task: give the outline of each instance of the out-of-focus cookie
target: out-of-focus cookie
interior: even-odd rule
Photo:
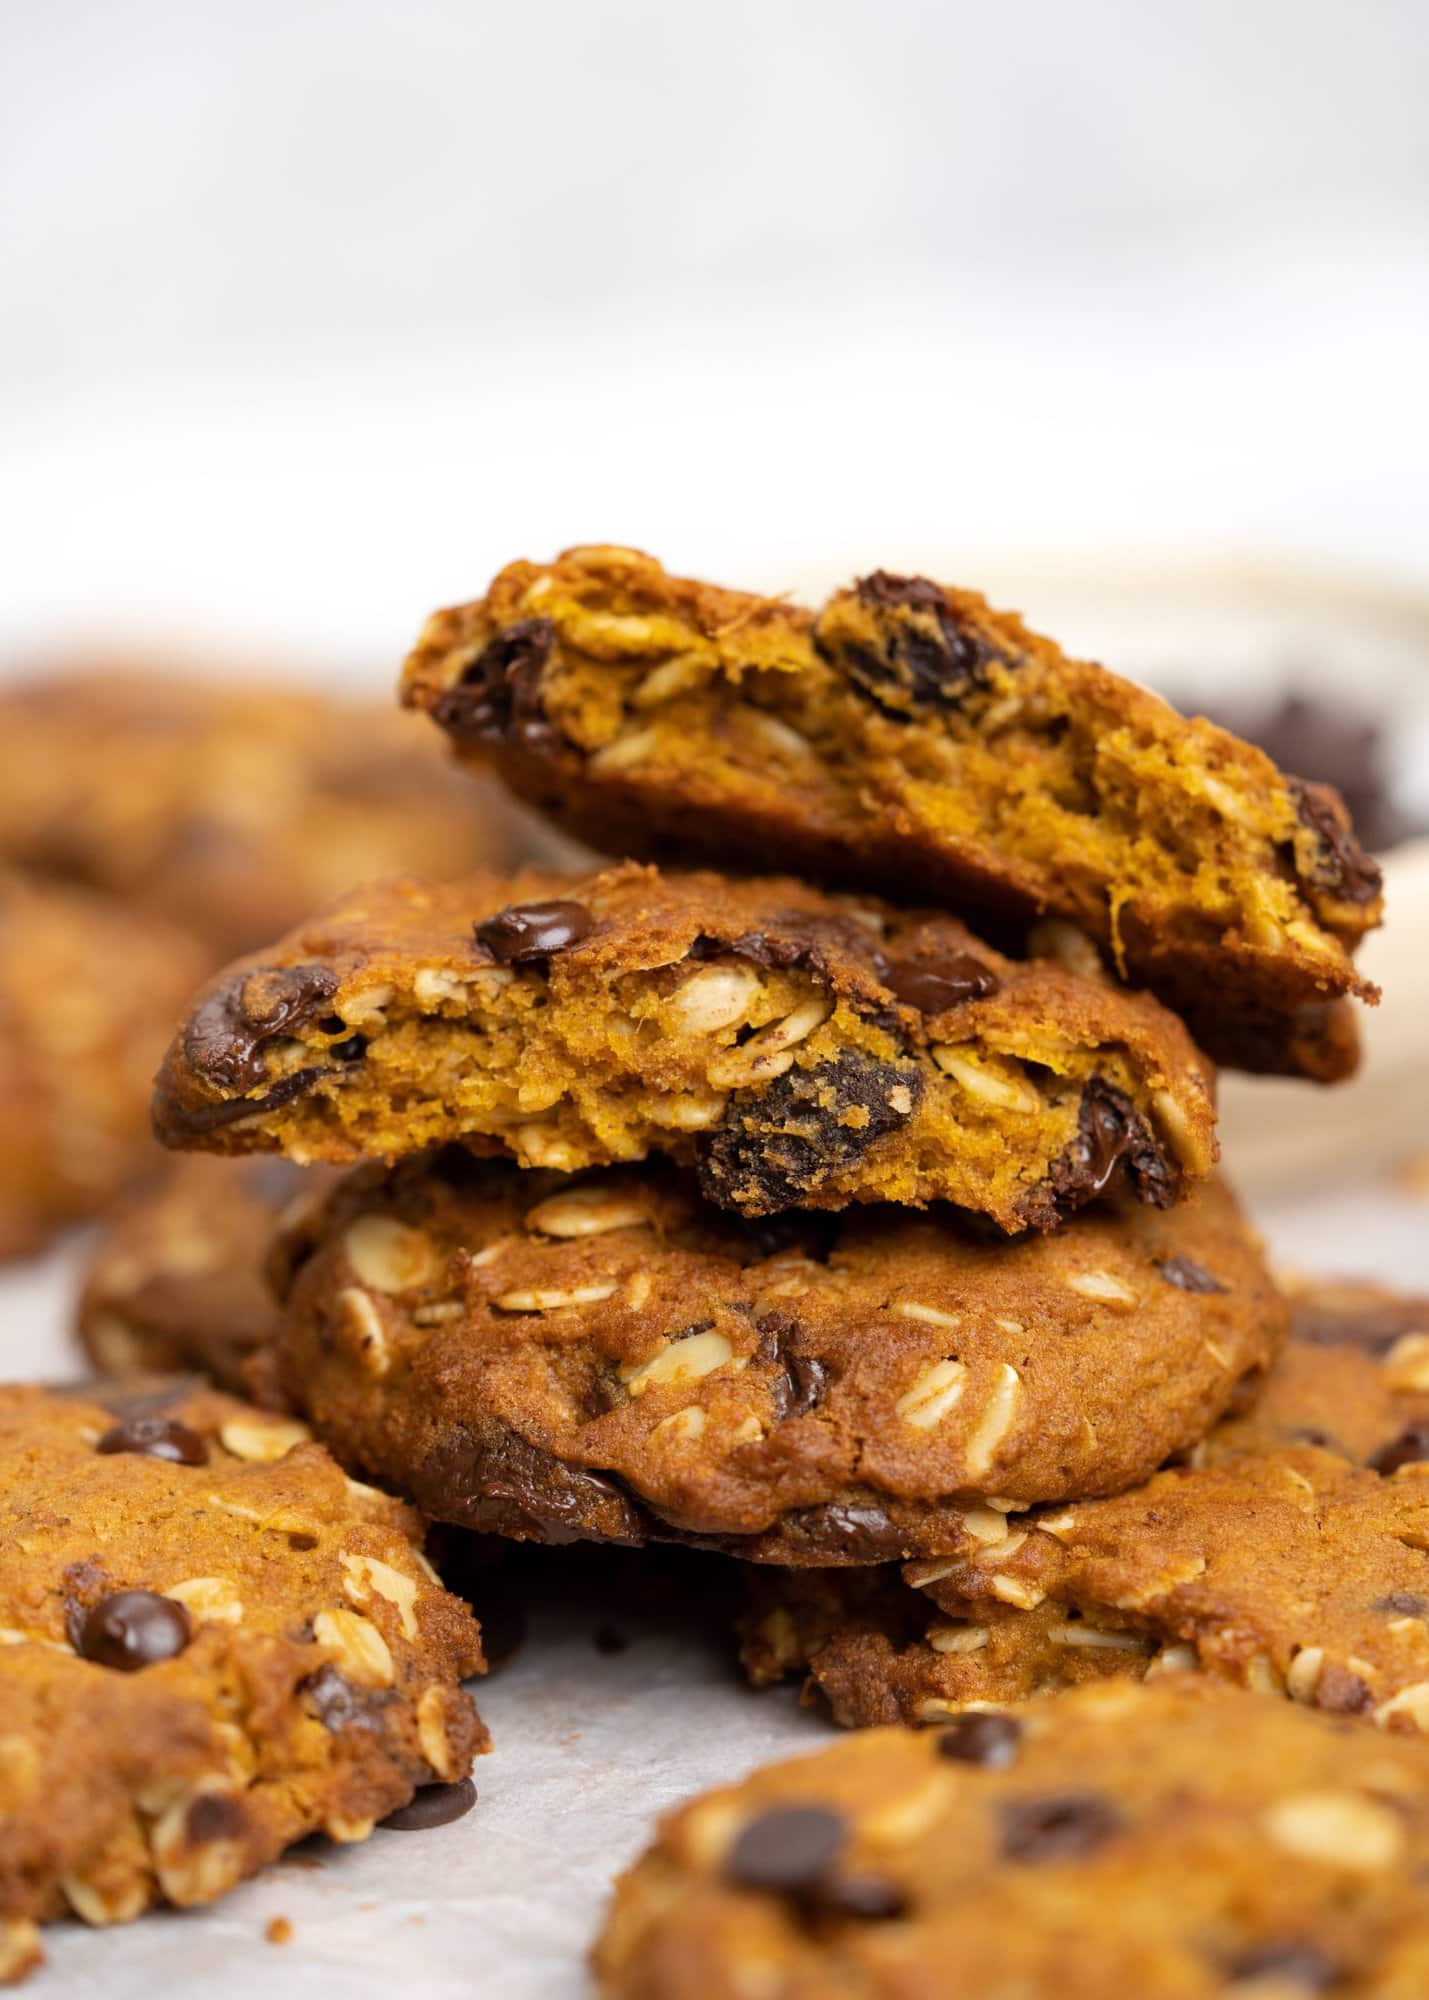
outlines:
[[[0,688],[0,857],[39,873],[89,884],[160,913],[203,940],[211,964],[272,939],[358,881],[389,873],[461,874],[479,866],[500,866],[529,848],[497,790],[452,773],[419,724],[384,702],[354,700],[262,681],[118,666],[62,670]]]
[[[303,1426],[209,1391],[149,1399],[122,1414],[87,1395],[0,1388],[0,1976],[20,1974],[39,1957],[38,1924],[70,1912],[95,1925],[128,1921],[156,1902],[207,1904],[314,1830],[353,1842],[428,1781],[460,1781],[487,1737],[460,1679],[482,1668],[478,1629],[466,1608],[442,1589],[421,1554],[421,1522],[403,1504],[349,1481]]]
[[[1185,1667],[1397,1730],[1429,1729],[1429,1304],[1339,1287],[1302,1293],[1293,1338],[1250,1412],[1228,1418],[1180,1464],[1126,1494],[1013,1516],[966,1517],[979,1545],[946,1557],[829,1577],[770,1572],[755,1581],[743,1628],[745,1665],[757,1682],[804,1670],[845,1724],[933,1720],[973,1703],[1025,1698],[1090,1679],[1140,1677]]]
[[[1112,1187],[1162,1207],[1180,1198],[1215,1162],[1213,1078],[1179,1022],[1147,995],[1127,993],[1046,962],[1008,960],[947,915],[825,895],[793,880],[662,874],[630,864],[578,879],[553,876],[371,885],[220,976],[198,1001],[167,1055],[156,1095],[156,1125],[168,1145],[225,1152],[276,1150],[302,1161],[406,1156],[449,1140],[564,1172],[663,1152],[697,1168],[707,1198],[749,1216],[862,1201],[956,1202],[1005,1228],[1048,1227]]]
[[[62,1224],[93,1215],[160,1157],[150,1138],[149,1105],[153,1072],[174,1024],[204,974],[203,952],[183,933],[81,889],[36,884],[0,870],[0,1250],[0,1258],[36,1250]]]
[[[844,1565],[972,1545],[966,1514],[1126,1486],[1196,1439],[1274,1358],[1287,1319],[1254,1240],[1219,1181],[1164,1214],[1135,1203],[1084,1212],[1055,1233],[992,1242],[954,1215],[870,1208],[745,1224],[701,1202],[689,1177],[647,1165],[568,1179],[450,1152],[391,1171],[360,1169],[288,1233],[280,1261],[290,1274],[275,1359],[279,1380],[344,1461],[406,1490],[435,1519],[538,1540],[694,1540],[761,1561]]]
[[[214,1159],[169,1157],[108,1219],[86,1269],[75,1315],[79,1336],[94,1365],[106,1376],[143,1376],[198,1369],[226,1388],[245,1393],[254,1387],[245,1366],[269,1347],[276,1333],[277,1309],[266,1269],[279,1219],[295,1212],[295,1205],[318,1200],[333,1183],[333,1174],[321,1168],[302,1169],[281,1158]]]
[[[405,668],[404,699],[431,714],[467,761],[496,769],[517,792],[608,851],[800,872],[836,887],[860,886],[1021,925],[1051,919],[1046,947],[1106,960],[1187,1018],[1201,1044],[1220,1062],[1332,1079],[1354,1068],[1357,1036],[1343,996],[1377,997],[1353,970],[1352,948],[1381,919],[1380,872],[1356,841],[1343,803],[1329,787],[1284,776],[1262,752],[1095,665],[1074,659],[974,593],[876,570],[818,610],[669,576],[653,558],[625,548],[586,547],[546,564],[511,563],[481,600],[433,616]]]
[[[1429,1987],[1429,1925],[1423,1885],[1429,1865],[1429,1745],[1411,1738],[1367,1742],[1340,1720],[1179,1676],[1149,1686],[1103,1685],[1016,1710],[967,1714],[944,1730],[879,1730],[765,1769],[666,1815],[653,1846],[620,1880],[594,1958],[605,2000],[832,2000],[835,1995],[934,2000],[959,1992],[985,2000],[1105,2000],[1112,1994],[1174,2000],[1290,2000],[1330,1993],[1348,2000],[1413,2000]]]

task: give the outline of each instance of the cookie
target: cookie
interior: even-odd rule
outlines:
[[[496,768],[515,791],[608,851],[794,871],[824,882],[986,915],[1016,932],[1050,920],[1045,947],[1108,962],[1184,1016],[1206,1050],[1222,1063],[1331,1079],[1354,1068],[1357,1038],[1344,996],[1377,997],[1352,966],[1353,946],[1381,920],[1380,878],[1333,790],[1283,776],[1263,753],[1092,664],[1076,661],[973,593],[879,571],[832,596],[819,611],[670,576],[650,557],[618,547],[572,549],[552,564],[512,563],[481,600],[434,616],[405,668],[404,700],[432,715],[466,761]]]
[[[1242,2000],[1293,2000],[1327,1992],[1353,2000],[1411,2000],[1429,1985],[1429,1920],[1422,1886],[1429,1863],[1429,1743],[1391,1738],[1370,1746],[1339,1718],[1263,1703],[1233,1689],[1179,1677],[1145,1687],[1099,1685],[1038,1706],[965,1716],[944,1730],[879,1730],[764,1769],[667,1814],[649,1851],[620,1879],[594,1958],[605,2000],[832,2000],[835,1995],[940,2000],[955,1992],[987,2000]]]
[[[757,1584],[744,1629],[746,1665],[757,1682],[805,1668],[846,1724],[934,1720],[969,1703],[1023,1698],[1103,1676],[1140,1677],[1184,1667],[1400,1730],[1429,1728],[1429,1302],[1366,1300],[1363,1311],[1321,1304],[1311,1293],[1296,1324],[1311,1337],[1292,1339],[1252,1411],[1228,1419],[1180,1465],[1121,1495],[1006,1519],[990,1512],[966,1516],[967,1539],[958,1555],[825,1580],[792,1572]],[[1323,1340],[1332,1324],[1348,1339]]]
[[[239,1393],[252,1389],[248,1363],[272,1343],[278,1314],[265,1269],[279,1217],[331,1187],[334,1175],[321,1168],[302,1169],[281,1158],[170,1158],[108,1218],[87,1266],[75,1315],[79,1337],[99,1372],[131,1377],[197,1369]]]
[[[0,1258],[36,1251],[63,1224],[93,1215],[159,1157],[150,1137],[148,1105],[153,1072],[174,1024],[203,976],[206,960],[190,939],[166,925],[128,913],[108,899],[66,886],[40,886],[0,870],[0,1210]]]
[[[708,1199],[749,1216],[862,1201],[952,1201],[1009,1229],[1050,1226],[1114,1184],[1157,1206],[1174,1202],[1215,1160],[1212,1077],[1179,1023],[1153,1000],[1082,979],[1056,964],[1005,959],[949,916],[827,896],[791,880],[674,875],[626,864],[580,879],[540,875],[443,885],[375,884],[218,978],[178,1034],[159,1078],[155,1122],[166,1144],[229,1152],[278,1149],[301,1161],[403,1156],[449,1140],[563,1172],[662,1152],[696,1168]]]
[[[121,1413],[81,1394],[0,1388],[0,1896],[0,1978],[37,1957],[37,1925],[70,1912],[95,1925],[128,1921],[156,1902],[207,1904],[314,1830],[353,1842],[430,1780],[461,1780],[487,1737],[460,1680],[483,1666],[477,1626],[464,1606],[441,1589],[420,1551],[420,1520],[402,1504],[348,1480],[302,1426],[209,1391],[148,1400]]]
[[[38,873],[89,884],[162,914],[205,942],[209,967],[265,943],[364,878],[407,870],[455,875],[479,866],[500,866],[522,850],[514,815],[493,789],[459,781],[418,723],[390,706],[261,683],[131,667],[65,670],[0,689],[0,857]]]
[[[1166,1214],[1136,1204],[1085,1212],[1056,1233],[992,1242],[954,1214],[868,1208],[754,1224],[733,1220],[701,1201],[688,1177],[654,1167],[610,1169],[573,1182],[454,1152],[392,1170],[360,1169],[289,1232],[280,1261],[290,1274],[276,1356],[277,1377],[344,1462],[408,1491],[434,1519],[543,1541],[682,1539],[768,1562],[859,1564],[958,1545],[965,1511],[1123,1488],[1199,1438],[1233,1397],[1246,1394],[1275,1354],[1286,1318],[1255,1244],[1222,1183]]]

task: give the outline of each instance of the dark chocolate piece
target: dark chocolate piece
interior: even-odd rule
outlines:
[[[316,963],[283,968],[259,968],[238,973],[199,1005],[184,1038],[185,1055],[195,1072],[228,1094],[246,1092],[267,1078],[263,1055],[267,1046],[309,1020],[338,990],[339,980],[331,970]]]
[[[560,739],[545,716],[539,685],[556,643],[555,629],[548,619],[520,621],[494,636],[476,659],[431,708],[432,717],[452,738],[495,743],[510,741],[534,748],[549,747]]]
[[[699,1165],[700,1191],[717,1205],[751,1215],[774,1213],[793,1205],[859,1159],[877,1140],[911,1118],[922,1095],[922,1073],[851,1050],[809,1069],[794,1067],[759,1093],[738,1093],[720,1125],[704,1137]],[[851,1114],[862,1115],[863,1123],[847,1123]]]
[[[449,1824],[465,1816],[477,1802],[477,1791],[473,1780],[468,1777],[452,1783],[427,1785],[418,1790],[408,1804],[395,1810],[378,1823],[379,1829],[401,1831],[425,1831]]]
[[[1095,1792],[1069,1792],[1006,1802],[1001,1806],[1002,1852],[1007,1859],[1029,1864],[1082,1858],[1122,1832],[1126,1824],[1123,1814],[1112,1801]]]
[[[86,1612],[79,1627],[75,1648],[83,1659],[118,1671],[132,1672],[181,1654],[190,1642],[191,1628],[187,1612],[180,1603],[148,1590],[125,1590],[106,1595]]]
[[[989,1712],[968,1712],[956,1718],[938,1733],[938,1749],[941,1754],[956,1761],[967,1762],[991,1769],[1003,1769],[1014,1763],[1020,1753],[1022,1726],[1015,1717]]]
[[[573,901],[558,899],[511,906],[475,926],[476,942],[494,959],[503,965],[522,966],[535,964],[582,941],[593,929],[593,920],[587,908]]]
[[[95,1447],[98,1452],[106,1455],[133,1453],[189,1466],[201,1466],[208,1462],[207,1446],[200,1435],[179,1421],[156,1414],[138,1414],[117,1424],[102,1436]]]

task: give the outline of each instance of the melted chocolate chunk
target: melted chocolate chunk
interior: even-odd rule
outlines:
[[[1156,1267],[1165,1281],[1186,1292],[1205,1295],[1225,1293],[1229,1288],[1195,1260],[1186,1256],[1174,1256],[1158,1261]]]
[[[475,940],[494,960],[505,965],[523,966],[537,963],[584,940],[594,927],[590,912],[578,902],[558,899],[511,906],[474,927]]]
[[[190,1428],[177,1420],[151,1414],[134,1416],[115,1425],[100,1438],[95,1450],[106,1455],[133,1453],[189,1466],[201,1466],[208,1462],[208,1452],[204,1439]]]
[[[379,1829],[401,1831],[425,1831],[451,1823],[465,1816],[477,1803],[477,1789],[470,1777],[452,1783],[427,1785],[418,1790],[410,1802],[378,1822]]]
[[[321,1079],[333,1073],[328,1066],[307,1066],[280,1079],[260,1098],[240,1097],[204,1106],[175,1108],[165,1102],[160,1115],[166,1120],[172,1118],[173,1127],[188,1134],[197,1135],[279,1107],[307,1093]]]
[[[873,1504],[830,1503],[789,1513],[783,1523],[783,1539],[804,1558],[831,1560],[837,1564],[870,1564],[899,1560],[908,1557],[907,1538],[883,1509]]]
[[[1299,1987],[1308,1992],[1321,1992],[1334,1985],[1339,1977],[1338,1967],[1316,1946],[1307,1942],[1281,1939],[1255,1945],[1236,1955],[1224,1968],[1231,1982],[1268,1982],[1280,1987]]]
[[[82,1658],[117,1671],[132,1672],[183,1653],[191,1638],[190,1620],[182,1604],[147,1590],[126,1590],[106,1595],[90,1608],[79,1625],[76,1648]]]
[[[967,1000],[987,997],[997,992],[1000,985],[999,977],[970,953],[949,952],[939,957],[911,958],[893,962],[886,973],[886,983],[897,998],[927,1016],[936,1015]]]
[[[541,680],[556,643],[555,629],[548,619],[522,620],[492,638],[478,657],[430,709],[434,720],[454,738],[493,743],[511,741],[533,749],[547,747],[560,739],[544,713],[540,692]]]
[[[350,1064],[364,1059],[368,1044],[366,1037],[359,1034],[353,1034],[331,1045],[328,1052],[333,1059],[344,1064]]]
[[[958,708],[971,690],[987,685],[992,666],[1015,664],[977,632],[965,626],[941,589],[931,581],[878,571],[860,580],[855,587],[860,602],[874,614],[879,633],[876,649],[844,640],[829,640],[816,629],[815,642],[822,654],[845,672],[850,680],[887,714],[905,721],[921,707]]]
[[[803,1351],[799,1324],[792,1313],[773,1309],[758,1320],[761,1358],[774,1362],[781,1371],[770,1389],[773,1413],[777,1422],[805,1414],[819,1402],[827,1385],[828,1371],[817,1358]]]
[[[922,1096],[921,1073],[850,1050],[811,1069],[792,1068],[759,1093],[739,1093],[732,1101],[721,1124],[703,1138],[698,1170],[701,1192],[718,1206],[757,1216],[790,1207],[856,1161],[880,1138],[909,1120]]]
[[[1179,1177],[1147,1125],[1126,1095],[1097,1076],[1085,1085],[1079,1115],[1078,1134],[1052,1169],[1048,1182],[1060,1213],[1070,1213],[1088,1201],[1125,1189],[1142,1201],[1160,1208],[1171,1206],[1177,1196]]]
[[[1422,1462],[1429,1458],[1429,1422],[1419,1421],[1408,1426],[1394,1439],[1371,1456],[1369,1463],[1372,1468],[1385,1475],[1391,1475],[1405,1466]]]
[[[849,1838],[849,1826],[840,1813],[822,1806],[791,1806],[769,1809],[747,1824],[735,1839],[724,1862],[725,1878],[740,1887],[799,1897],[820,1890]]]
[[[587,1538],[639,1546],[650,1532],[646,1515],[612,1479],[569,1465],[502,1426],[492,1425],[482,1430],[468,1429],[431,1452],[414,1480],[414,1499],[429,1513],[453,1524],[519,1539],[560,1545]]]
[[[320,1721],[334,1735],[350,1729],[381,1729],[382,1712],[393,1697],[390,1693],[380,1693],[362,1689],[349,1680],[332,1663],[325,1663],[300,1684],[300,1691],[308,1697]]]
[[[183,1042],[187,1061],[195,1072],[226,1093],[244,1093],[267,1078],[263,1052],[272,1041],[289,1034],[312,1017],[338,990],[339,980],[331,970],[315,963],[283,968],[262,968],[238,973],[199,1004]],[[256,1108],[246,1104],[237,1115]]]
[[[1382,891],[1383,879],[1379,867],[1357,842],[1349,817],[1337,792],[1328,785],[1291,779],[1291,787],[1302,823],[1314,837],[1314,858],[1306,878],[1308,885],[1336,898],[1356,905],[1373,901]]]
[[[1125,1829],[1124,1815],[1108,1798],[1094,1792],[1073,1792],[1016,1800],[1001,1807],[1002,1851],[1007,1859],[1029,1864],[1079,1858],[1092,1852]]]
[[[1014,1763],[1020,1753],[1022,1726],[1015,1717],[989,1712],[968,1712],[958,1717],[939,1732],[937,1741],[940,1754],[956,1761],[967,1762],[991,1769],[1003,1769]]]

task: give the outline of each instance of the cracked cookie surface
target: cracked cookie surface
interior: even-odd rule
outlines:
[[[436,1519],[538,1540],[693,1540],[761,1561],[847,1565],[948,1548],[969,1506],[1119,1490],[1195,1440],[1273,1359],[1286,1318],[1251,1235],[1219,1181],[1166,1214],[1135,1204],[1084,1212],[1055,1233],[992,1243],[951,1213],[869,1208],[744,1224],[702,1203],[688,1177],[646,1165],[568,1179],[450,1153],[390,1171],[360,1169],[288,1236],[278,1260],[290,1274],[276,1356],[278,1378],[345,1462],[401,1487]]]
[[[109,899],[67,886],[35,884],[0,869],[0,1199],[0,1258],[35,1251],[62,1225],[91,1216],[160,1158],[150,1137],[148,1108],[154,1069],[172,1028],[205,972],[205,958],[189,939],[169,926],[122,910]]]
[[[866,1201],[951,1201],[1005,1228],[1048,1227],[1109,1188],[1166,1206],[1211,1169],[1216,1154],[1211,1074],[1178,1021],[1151,999],[1083,979],[1056,963],[1005,959],[948,916],[823,894],[791,880],[671,875],[627,863],[581,879],[537,874],[442,885],[374,884],[217,979],[177,1035],[159,1079],[155,1122],[168,1145],[222,1151],[280,1150],[301,1161],[403,1156],[449,1141],[565,1172],[661,1152],[696,1168],[708,1198],[747,1215]]]
[[[1333,1079],[1354,1069],[1357,1031],[1343,996],[1378,997],[1356,974],[1350,952],[1381,919],[1380,879],[1332,789],[1282,775],[1263,753],[1093,664],[1074,660],[974,593],[879,571],[834,594],[819,611],[668,575],[654,559],[626,548],[592,547],[503,569],[484,599],[434,615],[405,667],[404,700],[432,715],[465,760],[497,769],[516,792],[608,851],[794,870],[831,884],[982,912],[1014,928],[1050,918],[1044,946],[1096,964],[1099,953],[1186,1018],[1203,1047],[1225,1064]]]
[[[167,918],[204,942],[210,965],[274,937],[357,881],[384,872],[460,873],[474,867],[501,865],[521,851],[510,811],[493,789],[461,784],[432,752],[424,731],[385,704],[199,674],[117,667],[61,671],[0,690],[0,857],[42,876],[88,884]]]
[[[1237,1690],[1179,1676],[1146,1686],[1103,1685],[1023,1708],[964,1716],[945,1729],[875,1731],[766,1769],[669,1812],[648,1852],[620,1879],[593,1960],[606,2000],[744,2000],[755,1992],[792,2000],[942,2000],[953,1991],[988,2000],[1105,2000],[1114,1993],[1173,2000],[1273,2000],[1328,1992],[1349,2000],[1412,2000],[1429,1985],[1429,1930],[1422,1885],[1429,1858],[1429,1744],[1396,1738],[1372,1745],[1340,1718],[1262,1703]]]
[[[276,1331],[277,1308],[265,1269],[279,1220],[333,1185],[334,1173],[320,1168],[303,1169],[281,1158],[247,1157],[232,1160],[171,1156],[107,1220],[84,1273],[75,1328],[96,1369],[107,1376],[143,1376],[198,1369],[237,1394],[252,1389],[245,1365],[269,1346]]]
[[[1429,1730],[1429,1301],[1398,1300],[1373,1288],[1310,1287],[1299,1295],[1296,1330],[1253,1409],[1226,1420],[1180,1465],[1121,1495],[1011,1517],[970,1513],[958,1554],[825,1580],[792,1573],[759,1580],[743,1627],[745,1665],[759,1682],[802,1668],[846,1724],[934,1720],[969,1703],[1019,1698],[1106,1676],[1139,1677],[1185,1667],[1397,1730]]]
[[[187,1906],[211,1901],[314,1830],[352,1842],[429,1781],[461,1779],[487,1736],[459,1680],[483,1667],[478,1628],[466,1608],[442,1589],[420,1553],[420,1520],[408,1507],[347,1479],[303,1426],[206,1390],[111,1404],[13,1386],[0,1390],[0,1883],[0,1978],[38,1959],[38,1924],[70,1912],[95,1925],[128,1921],[159,1900]]]

